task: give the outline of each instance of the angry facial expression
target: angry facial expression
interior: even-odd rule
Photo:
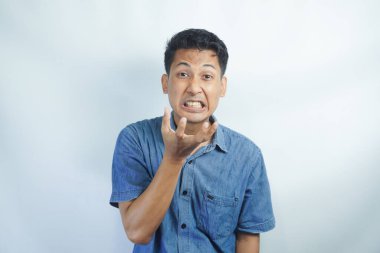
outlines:
[[[177,124],[182,117],[187,118],[187,122],[191,124],[201,124],[209,119],[218,106],[219,98],[225,96],[227,82],[226,77],[222,76],[217,54],[212,50],[184,49],[178,49],[175,54],[173,61],[170,67],[170,75],[164,74],[161,79],[162,83],[163,92],[168,95],[170,104],[174,112],[174,119]]]

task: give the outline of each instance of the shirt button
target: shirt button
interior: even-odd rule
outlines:
[[[187,191],[185,189],[183,192],[183,195],[187,195]]]
[[[185,229],[186,228],[186,224],[184,222],[181,226],[182,229]]]
[[[188,164],[192,164],[192,160],[191,159],[188,163]]]

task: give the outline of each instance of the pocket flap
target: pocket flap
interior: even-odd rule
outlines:
[[[217,195],[207,191],[204,194],[204,199],[208,202],[214,203],[215,205],[224,206],[236,206],[238,202],[239,199],[236,197],[229,197]]]

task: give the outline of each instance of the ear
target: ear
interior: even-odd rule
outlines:
[[[162,89],[164,94],[168,94],[168,76],[167,74],[163,74],[161,78]]]
[[[226,93],[227,87],[227,77],[223,76],[221,80],[221,86],[222,84],[221,90],[220,97],[224,97]]]

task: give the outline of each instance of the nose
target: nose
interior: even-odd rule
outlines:
[[[198,94],[202,92],[202,88],[200,82],[200,80],[195,79],[197,78],[194,78],[190,79],[188,84],[187,91],[189,93],[192,95],[194,95]]]

